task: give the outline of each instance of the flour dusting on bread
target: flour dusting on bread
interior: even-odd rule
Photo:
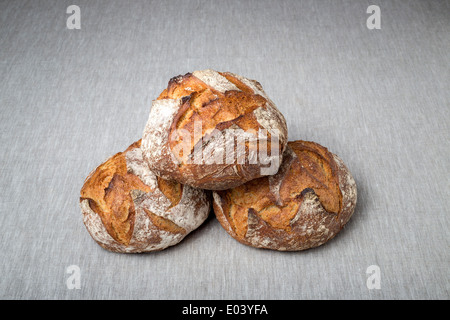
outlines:
[[[209,69],[205,70],[199,71],[194,71],[192,74],[199,79],[209,86],[218,91],[222,93],[233,90],[240,91],[234,84],[221,75],[216,71]]]

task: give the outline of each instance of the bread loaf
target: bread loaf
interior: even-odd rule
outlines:
[[[134,253],[161,250],[178,243],[188,234],[202,224],[208,216],[211,202],[204,191],[177,183],[164,180],[151,172],[143,159],[139,140],[124,151],[116,154],[98,167],[87,177],[81,190],[80,202],[85,226],[94,240],[105,249],[116,252]]]
[[[304,141],[294,141],[288,143],[284,156],[283,162],[277,174],[272,176],[259,178],[230,190],[213,192],[213,205],[215,214],[220,223],[229,234],[240,242],[254,247],[286,251],[293,251],[302,250],[322,245],[336,235],[348,221],[353,214],[357,199],[357,191],[355,182],[351,174],[341,159],[317,143]]]
[[[238,186],[248,181],[262,176],[275,174],[279,168],[287,141],[287,132],[286,121],[275,105],[267,96],[258,82],[229,72],[219,72],[212,70],[203,70],[175,77],[170,80],[168,86],[153,103],[148,120],[143,133],[142,144],[143,155],[152,170],[160,177],[203,189],[222,190]]]

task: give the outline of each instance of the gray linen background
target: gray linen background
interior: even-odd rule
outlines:
[[[450,24],[450,1],[93,1],[71,0],[67,1],[0,1],[0,9],[1,203],[0,298],[7,299],[449,299],[449,220]],[[316,141],[341,157],[354,175],[358,188],[358,204],[353,218],[340,234],[324,246],[302,252],[286,253],[261,250],[241,245],[227,234],[213,216],[178,245],[160,252],[140,255],[113,254],[102,249],[91,239],[82,222],[79,206],[79,191],[88,173],[111,155],[122,150],[141,137],[151,104],[172,76],[208,68],[234,72],[259,81],[287,119],[290,140],[300,139]],[[66,29],[66,8],[73,3],[81,8],[81,30]],[[381,30],[368,30],[366,8],[373,3],[381,8]],[[380,289],[368,289],[366,269],[372,265],[380,266]],[[72,264],[80,267],[80,289],[68,289],[66,282],[70,275],[65,271]]]

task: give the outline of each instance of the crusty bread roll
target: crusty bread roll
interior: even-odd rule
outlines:
[[[113,156],[94,170],[87,178],[81,190],[80,202],[85,226],[94,240],[105,249],[116,252],[133,253],[161,250],[178,243],[189,233],[198,227],[205,221],[209,213],[210,207],[209,198],[204,191],[174,182],[170,182],[158,177],[151,172],[143,159],[139,140],[125,150]]]
[[[158,176],[203,189],[222,190],[235,187],[248,181],[262,176],[275,174],[279,168],[287,141],[287,130],[286,121],[275,105],[267,96],[259,83],[229,72],[219,72],[212,70],[202,70],[172,78],[167,87],[153,103],[147,123],[143,133],[142,148],[144,156],[150,167]]]
[[[293,251],[302,250],[322,245],[336,235],[348,221],[352,215],[357,201],[357,193],[355,181],[342,160],[317,143],[302,141],[288,142],[283,162],[277,174],[272,176],[256,179],[230,190],[213,192],[213,204],[215,215],[227,232],[233,237],[242,243],[255,247],[285,251]]]

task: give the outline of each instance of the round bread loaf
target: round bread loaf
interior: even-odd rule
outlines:
[[[213,192],[213,206],[216,217],[227,232],[239,242],[255,247],[285,251],[298,251],[322,245],[336,235],[348,221],[353,214],[357,199],[357,193],[355,181],[342,160],[317,143],[304,141],[294,141],[288,143],[280,169],[276,175],[253,180],[230,190]]]
[[[287,141],[287,128],[285,119],[275,105],[267,96],[258,82],[229,72],[219,72],[212,70],[203,70],[175,77],[170,80],[168,86],[152,104],[148,121],[143,132],[142,145],[143,154],[150,167],[158,176],[203,189],[222,190],[235,187],[248,181],[262,176],[275,174],[280,166]]]
[[[135,253],[161,250],[178,243],[189,233],[201,225],[207,218],[210,208],[210,201],[205,191],[162,179],[152,173],[143,159],[139,140],[124,151],[116,154],[98,167],[87,177],[81,190],[80,202],[85,226],[94,240],[105,249],[116,252]]]

